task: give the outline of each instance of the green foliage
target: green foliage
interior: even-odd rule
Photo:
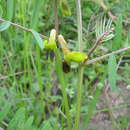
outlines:
[[[28,130],[32,128],[32,126],[34,118],[33,116],[30,116],[27,120],[24,125],[23,130]]]
[[[67,95],[66,91],[67,85],[67,83],[65,79],[65,76],[62,70],[62,64],[61,60],[62,62],[59,50],[57,50],[59,49],[55,50],[56,60],[55,64],[57,76],[58,76],[58,79],[61,85],[61,88],[63,97],[63,101],[62,101],[64,105],[63,108],[64,106],[67,118],[68,130],[71,130],[72,128],[71,116],[69,111],[69,107]]]
[[[7,30],[10,26],[12,24],[8,21],[5,21],[7,22],[2,22],[4,23],[0,24],[0,32]]]
[[[31,24],[31,28],[33,28],[33,30],[36,26],[38,22],[39,18],[39,14],[41,7],[43,1],[41,0],[34,0],[33,10]]]
[[[40,33],[35,32],[37,31],[32,30],[31,31],[37,42],[40,48],[43,49],[44,47],[44,43],[42,39],[39,34]]]
[[[43,121],[43,128],[42,126],[41,130],[53,130],[53,129],[49,121],[45,121],[44,123]]]
[[[110,89],[113,91],[116,91],[117,89],[116,85],[117,77],[116,68],[117,64],[116,63],[116,59],[114,55],[113,55],[109,58],[108,63],[108,76],[110,85]]]
[[[25,117],[25,108],[20,108],[15,114],[14,116],[9,123],[8,126],[7,130],[14,130],[18,128],[19,130],[21,128],[23,124],[22,124]]]
[[[64,59],[69,62],[73,61],[79,63],[88,58],[86,54],[92,46],[94,42],[100,38],[107,30],[111,32],[107,35],[101,41],[106,44],[100,44],[94,54],[89,59],[97,57],[118,49],[125,46],[126,47],[130,45],[130,26],[125,22],[130,20],[129,15],[129,11],[130,1],[119,0],[121,1],[112,1],[112,0],[101,2],[103,1],[94,2],[86,0],[81,0],[82,8],[83,30],[83,46],[86,46],[82,52],[77,52],[77,22],[75,4],[74,0],[60,0],[57,6],[58,7],[59,25],[59,32],[65,36],[67,40],[68,52],[70,53],[63,55],[57,41],[48,39],[48,41],[41,38],[41,34],[49,36],[50,31],[54,26],[55,17],[54,12],[54,1],[46,0],[0,0],[0,17],[7,20],[6,22],[1,22],[0,25],[0,128],[11,130],[70,130],[74,129],[75,127],[74,121],[76,116],[80,119],[80,128],[83,129],[87,127],[89,128],[89,123],[93,121],[93,116],[98,113],[109,113],[117,110],[121,110],[130,106],[125,99],[129,96],[130,74],[130,60],[129,51],[116,56],[114,55],[99,62],[86,66],[78,73],[80,65],[77,67],[72,66],[72,70],[68,74],[63,73],[62,63]],[[107,104],[102,103],[105,86],[108,81],[110,88],[108,93],[117,91],[125,95],[123,105],[106,107]],[[127,129],[130,121],[126,114],[113,119],[119,129]],[[113,12],[117,17],[114,22],[110,19],[106,12],[102,10],[103,6]],[[12,26],[11,21],[31,29],[31,34],[18,28]],[[46,53],[50,53],[50,49],[54,51],[55,57],[53,61],[46,58]],[[80,96],[76,100],[77,92]],[[102,106],[97,109],[101,102]],[[109,117],[108,121],[113,122]],[[83,85],[79,86],[82,84],[81,80],[83,80]],[[81,116],[80,116],[80,108],[81,106]],[[100,102],[100,96],[101,95],[102,99]],[[77,101],[79,102],[77,108]],[[79,114],[77,115],[78,110]]]
[[[7,18],[8,20],[12,20],[14,11],[14,0],[7,0]]]
[[[4,120],[11,109],[11,104],[10,104],[7,102],[5,102],[3,107],[0,113],[0,122]]]
[[[97,40],[101,38],[100,37],[106,32],[109,32],[109,34],[103,37],[102,42],[105,42],[113,38],[114,37],[112,25],[112,20],[110,19],[107,20],[105,16],[104,18],[98,19],[96,22],[95,31]]]
[[[2,16],[3,12],[1,5],[0,6],[0,18]]]
[[[60,5],[62,12],[63,15],[66,16],[71,16],[71,11],[67,2],[67,0],[60,0]]]
[[[122,47],[122,16],[119,16],[117,20],[116,21],[115,34],[115,38],[113,42],[113,50],[120,49],[118,48]]]
[[[95,95],[93,99],[90,104],[89,104],[87,108],[88,108],[87,114],[87,118],[85,120],[85,124],[83,126],[83,130],[86,130],[84,129],[88,128],[89,122],[92,116],[96,105],[99,99],[99,98],[101,91],[102,88],[97,88],[96,93],[95,91]]]

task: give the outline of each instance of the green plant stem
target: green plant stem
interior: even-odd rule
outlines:
[[[82,89],[83,77],[84,67],[82,66],[80,66],[78,72],[78,84],[77,88],[78,86],[77,91],[78,91],[77,96],[77,108],[75,122],[75,127],[74,125],[75,129],[73,130],[79,130],[80,116],[81,107],[82,99]],[[82,44],[83,42],[82,38],[83,40],[82,35],[82,20],[81,5],[80,0],[76,0],[77,12],[77,20],[78,34],[79,51],[82,51],[83,50],[83,46]]]
[[[111,109],[111,111],[117,110],[121,109],[120,110],[125,108],[130,107],[130,104],[124,104],[122,105],[121,105],[113,107],[109,107],[109,108],[107,107],[103,109],[99,110],[95,110],[93,114],[93,115],[104,112],[108,112],[109,110],[110,109]],[[82,116],[87,116],[89,114],[87,113],[82,113]],[[86,124],[86,123],[85,122],[85,124]]]
[[[87,65],[92,64],[99,61],[104,59],[114,54],[119,54],[124,52],[130,50],[130,47],[125,47],[127,48],[123,48],[119,50],[117,50],[112,52],[99,57],[97,57],[91,60],[89,60],[85,62],[84,61],[84,65]]]
[[[67,84],[65,80],[63,71],[62,70],[62,60],[61,59],[59,50],[56,50],[55,52],[56,60],[55,64],[57,76],[61,86],[61,89],[63,97],[63,101],[65,109],[65,111],[67,119],[68,128],[66,129],[71,130],[72,130],[71,124],[72,124],[71,120],[71,116],[69,110],[69,106],[68,101],[67,94],[65,89],[67,88]]]
[[[75,130],[79,130],[80,114],[81,109],[82,97],[82,93],[83,89],[82,91],[82,85],[83,77],[84,67],[81,66],[79,69],[78,76],[78,82],[77,95],[77,109],[75,121]]]
[[[22,30],[26,31],[27,32],[31,32],[32,34],[32,30],[23,26],[20,25],[12,22],[10,21],[12,26],[13,26]],[[48,37],[42,34],[38,34],[44,39],[48,39]],[[2,18],[0,18],[0,22],[5,22],[8,21]]]
[[[83,45],[82,44],[83,42],[82,38],[83,40],[82,35],[82,18],[81,7],[80,0],[76,0],[77,14],[77,21],[78,35],[78,39],[79,51],[82,51],[83,49]]]

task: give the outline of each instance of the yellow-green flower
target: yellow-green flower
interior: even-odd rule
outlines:
[[[85,61],[88,57],[85,53],[76,51],[70,51],[68,47],[67,48],[67,44],[66,41],[65,41],[63,36],[61,35],[59,35],[58,38],[58,40],[61,46],[62,50],[64,54],[64,61],[68,62],[69,64],[71,61],[81,63]]]
[[[49,41],[45,40],[44,42],[44,46],[46,50],[55,50],[57,47],[55,39],[56,41],[56,30],[54,29],[52,29],[50,33]]]
[[[49,43],[46,39],[44,42],[44,46],[46,50],[55,50],[57,47],[55,40],[50,40]]]

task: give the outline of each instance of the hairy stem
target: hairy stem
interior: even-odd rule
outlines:
[[[78,39],[79,47],[79,51],[82,51],[83,49],[82,45],[83,46],[82,44],[83,42],[82,38],[83,40],[82,35],[82,18],[81,5],[80,0],[76,0],[77,14],[77,21],[78,35]]]
[[[105,36],[110,35],[108,34],[114,30],[109,30],[105,32],[98,38],[93,46],[88,53],[88,57],[92,56],[91,55],[92,53],[93,55],[93,53],[98,46],[102,41]]]
[[[80,113],[81,109],[82,97],[82,87],[83,77],[84,67],[82,66],[80,66],[78,74],[78,82],[77,95],[77,107],[76,112],[77,110],[76,114],[75,123],[75,129],[73,130],[79,130],[80,120]]]
[[[10,22],[12,26],[16,27],[23,30],[28,32],[32,32],[31,29],[25,27],[15,23]],[[48,39],[48,37],[44,35],[40,34],[39,35],[44,39]],[[0,22],[6,22],[7,20],[0,18]]]
[[[80,118],[81,105],[82,101],[82,89],[83,77],[84,67],[82,66],[80,66],[78,72],[78,84],[77,88],[78,86],[77,91],[78,91],[77,96],[77,107],[76,114],[75,123],[75,127],[74,125],[75,129],[73,130],[79,130]],[[77,20],[78,34],[79,51],[82,51],[83,49],[82,30],[82,17],[81,8],[81,4],[80,0],[76,0],[77,12]]]
[[[105,55],[95,58],[91,60],[86,61],[84,64],[84,65],[88,65],[96,62],[104,59],[114,54],[119,54],[126,51],[130,50],[130,47],[126,47],[128,48],[123,48],[119,50],[115,51],[114,51],[111,53],[109,53]]]

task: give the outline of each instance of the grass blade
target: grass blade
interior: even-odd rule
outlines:
[[[24,125],[24,130],[30,130],[31,128],[32,122],[33,124],[34,117],[32,115],[31,118],[30,116]]]
[[[1,111],[0,114],[0,123],[3,119],[4,120],[5,117],[7,117],[7,115],[9,112],[11,108],[11,105],[8,103],[6,104],[5,105]]]
[[[122,44],[122,28],[123,30],[122,23],[122,16],[121,16],[117,19],[116,23],[115,32],[115,38],[113,42],[113,50],[116,50],[120,48]]]
[[[88,109],[88,113],[86,118],[84,122],[83,129],[83,130],[87,130],[85,129],[88,128],[88,125],[91,118],[94,113],[94,110],[98,101],[101,91],[102,90],[98,88],[96,91],[96,92],[91,104],[89,104]]]
[[[116,60],[115,55],[113,55],[109,58],[108,65],[108,78],[110,85],[110,89],[113,91],[117,90],[116,85],[117,76],[116,69],[117,63],[116,65]]]
[[[23,117],[25,114],[25,108],[20,108],[16,113],[13,118],[9,123],[7,130],[14,130],[17,126],[18,128],[18,125],[21,120],[22,119],[24,119],[20,117]]]
[[[31,23],[31,28],[33,28],[33,30],[36,26],[38,22],[38,20],[40,9],[42,4],[42,0],[35,0],[33,8],[33,11]]]
[[[7,0],[7,16],[8,20],[12,20],[14,7],[14,0]]]
[[[49,121],[45,121],[43,127],[42,126],[41,130],[54,130],[51,125]]]

